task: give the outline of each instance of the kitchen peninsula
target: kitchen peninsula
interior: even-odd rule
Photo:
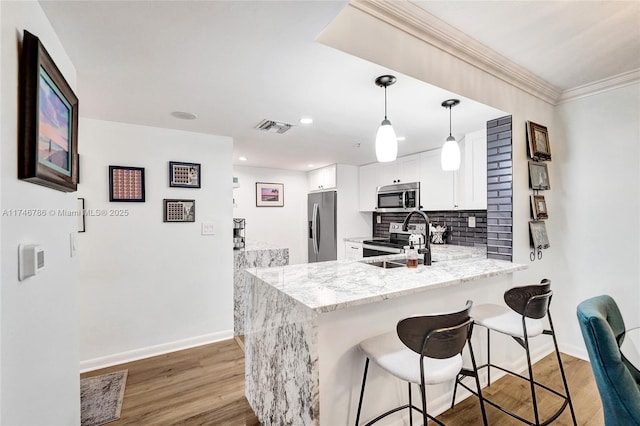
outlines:
[[[484,249],[450,246],[433,246],[433,266],[382,268],[371,263],[383,259],[398,259],[399,255],[353,260],[345,260],[267,268],[248,269],[249,280],[246,287],[245,371],[247,399],[263,425],[353,425],[361,381],[364,359],[357,349],[357,344],[365,338],[393,330],[400,319],[412,315],[447,311],[463,307],[467,299],[480,303],[500,300],[504,291],[513,286],[512,273],[527,267],[502,260],[487,259]],[[367,394],[363,408],[363,420],[371,419],[377,413],[406,401],[406,387],[372,367],[367,384]],[[449,404],[450,387],[435,386],[427,389],[429,404]]]

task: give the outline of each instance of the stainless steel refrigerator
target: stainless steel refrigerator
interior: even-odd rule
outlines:
[[[325,191],[327,192],[310,193],[308,196],[308,263],[335,260],[337,259],[336,222],[336,191]]]

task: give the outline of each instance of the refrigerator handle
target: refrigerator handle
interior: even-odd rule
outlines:
[[[317,254],[319,253],[318,240],[318,221],[319,205],[315,202],[313,206],[312,225],[312,233],[313,245],[314,253]]]

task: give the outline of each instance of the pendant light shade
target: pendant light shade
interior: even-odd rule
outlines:
[[[375,145],[377,161],[380,162],[388,162],[396,160],[397,154],[397,136],[390,122],[387,118],[387,106],[386,91],[387,87],[395,83],[397,77],[390,75],[379,76],[375,81],[376,85],[385,88],[385,116],[377,132]]]
[[[442,106],[449,109],[450,114],[449,121],[450,132],[443,146],[441,153],[441,166],[444,171],[455,171],[459,169],[460,165],[460,149],[456,139],[452,136],[451,129],[451,108],[459,104],[461,102],[457,99],[450,99],[442,102]]]

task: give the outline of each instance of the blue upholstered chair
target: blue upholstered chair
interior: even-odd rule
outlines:
[[[603,406],[605,422],[606,426],[619,426],[640,425],[640,372],[625,359],[620,350],[620,346],[625,339],[625,326],[622,316],[616,303],[610,296],[604,295],[585,300],[577,306],[577,315]]]

